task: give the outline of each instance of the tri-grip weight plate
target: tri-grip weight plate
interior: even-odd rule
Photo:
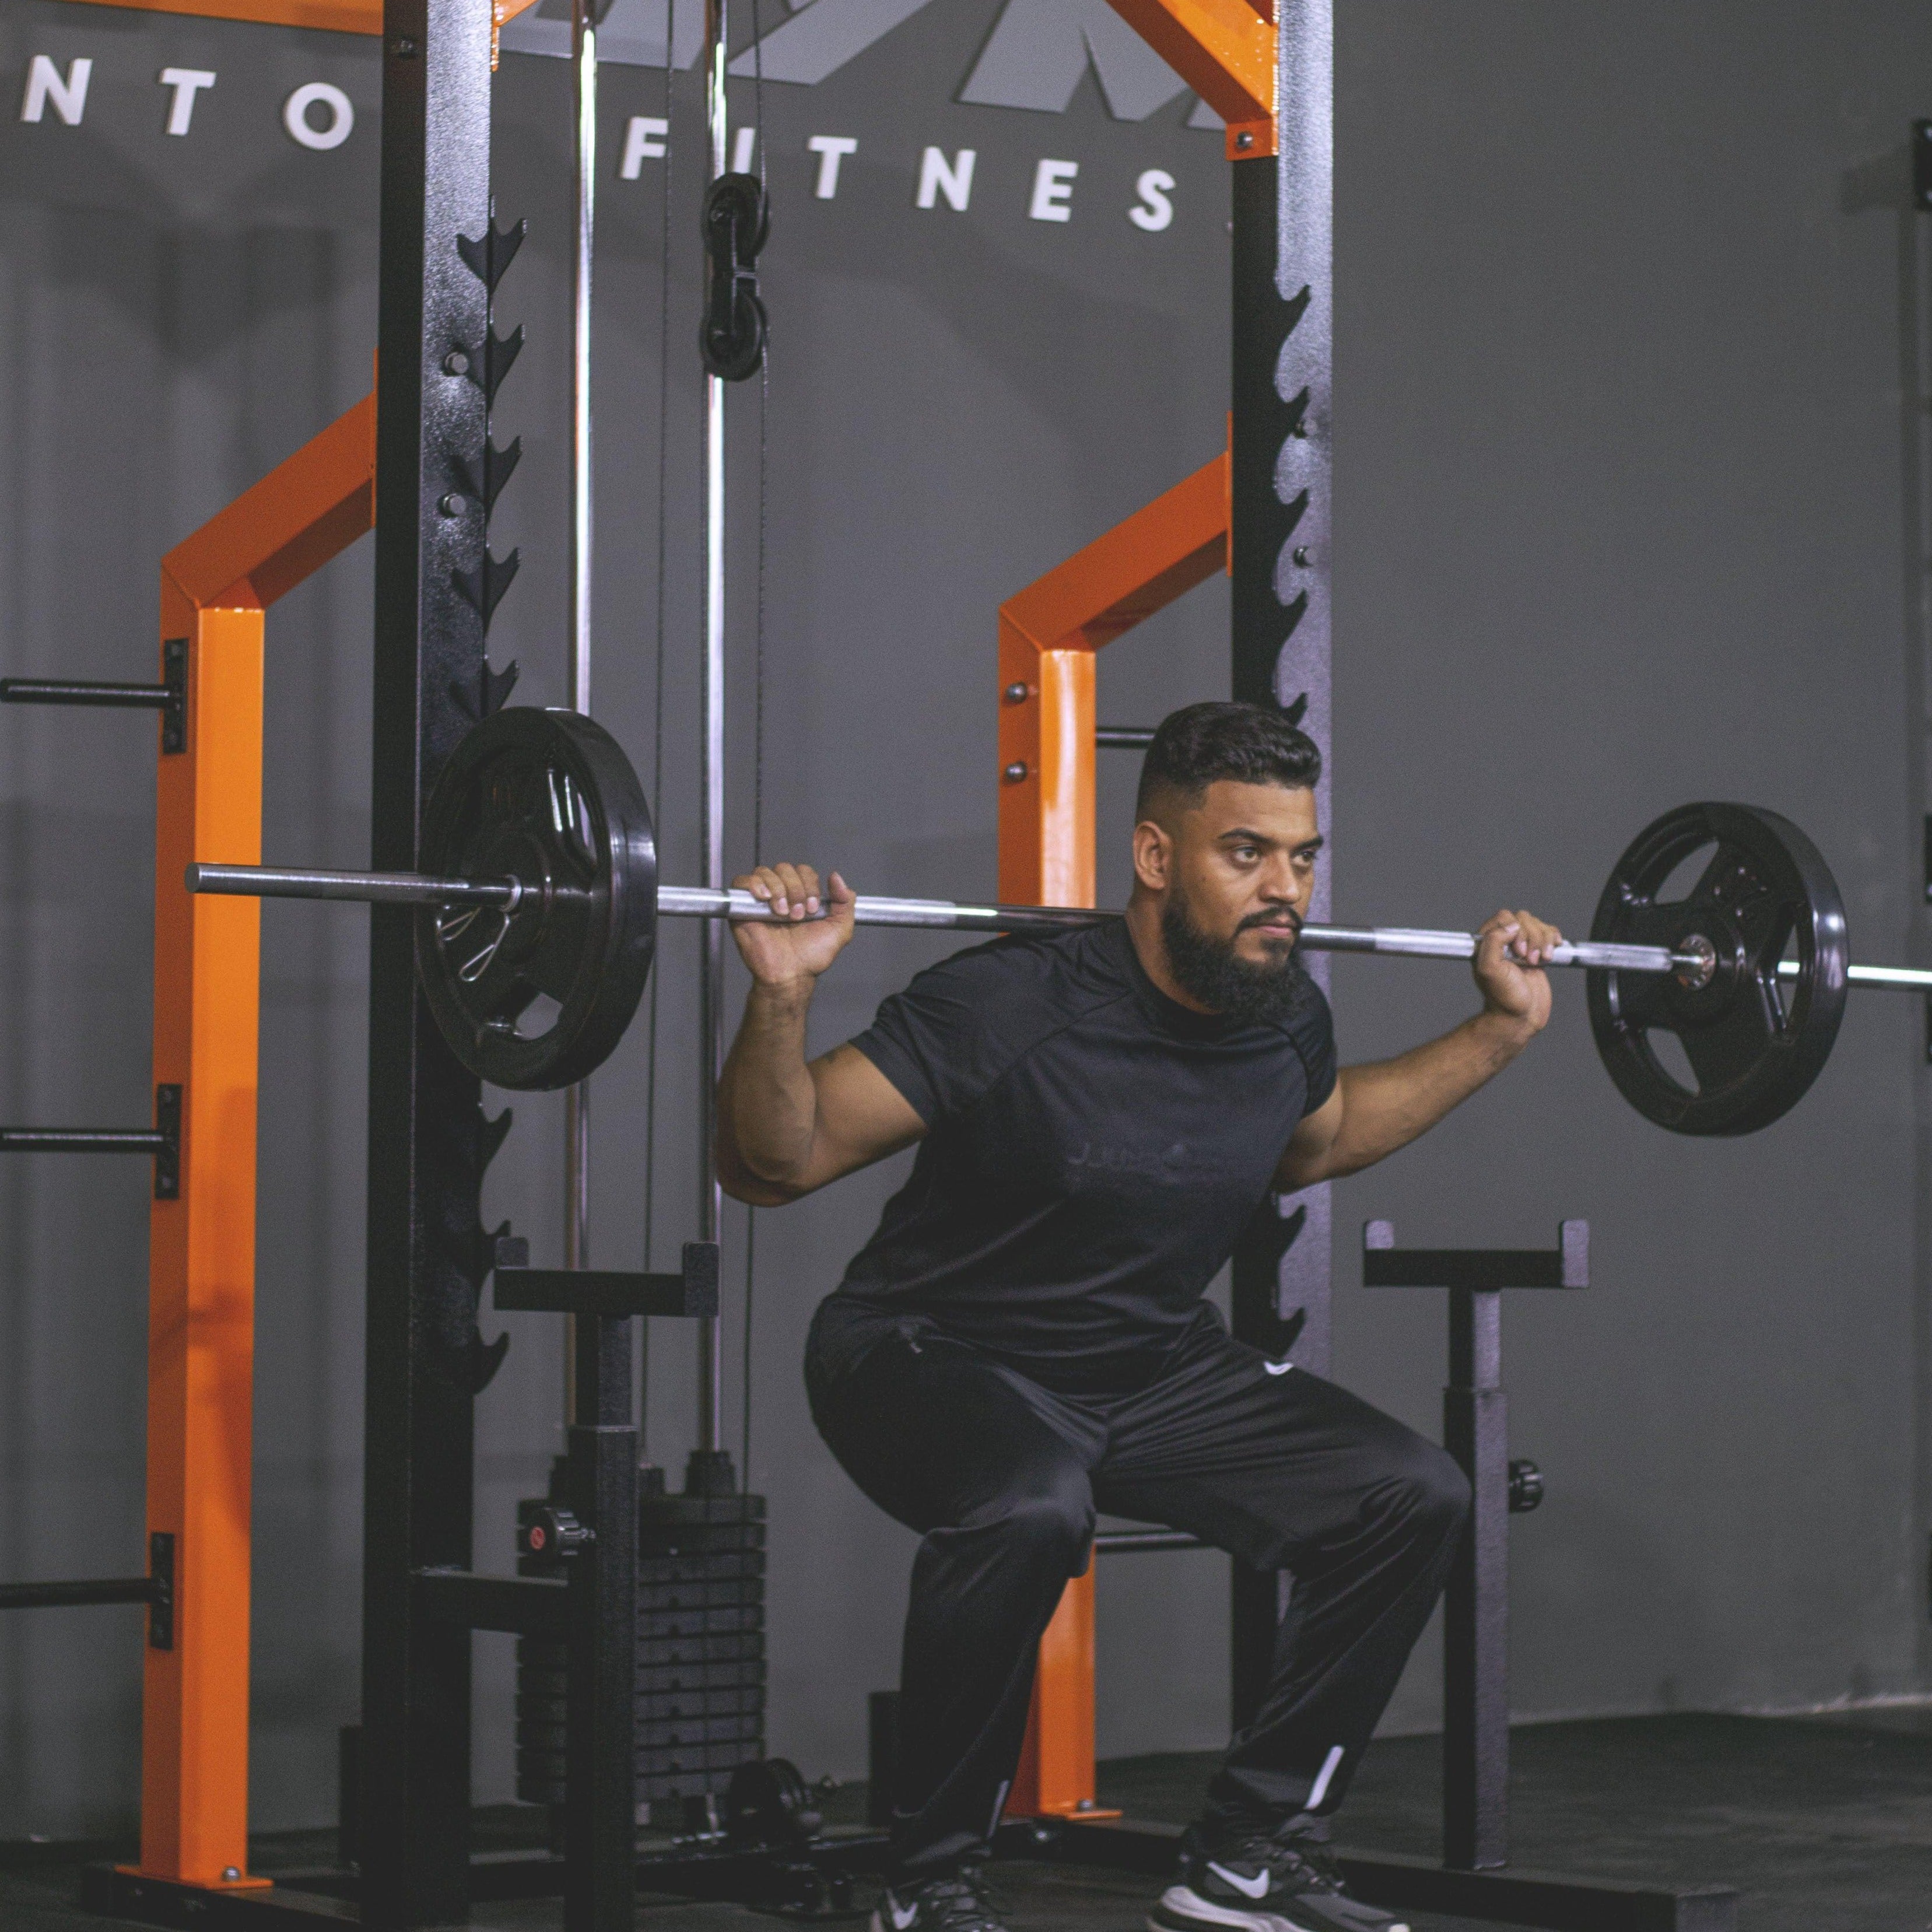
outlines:
[[[614,1051],[636,1011],[653,963],[658,867],[652,819],[637,776],[616,741],[598,724],[575,712],[506,707],[481,724],[460,743],[436,780],[425,812],[420,864],[432,876],[520,881],[524,890],[514,908],[447,906],[419,910],[415,944],[419,979],[437,1024],[464,1065],[491,1084],[517,1090],[559,1089],[584,1078]]]
[[[1592,921],[1592,940],[1665,946],[1706,958],[1701,970],[1658,975],[1592,970],[1588,976],[1588,1010],[1598,1052],[1620,1092],[1646,1118],[1672,1131],[1695,1136],[1738,1136],[1779,1119],[1806,1093],[1826,1060],[1839,1029],[1846,994],[1847,944],[1842,898],[1822,855],[1799,829],[1777,813],[1733,804],[1705,803],[1684,806],[1655,820],[1632,842],[1614,867]],[[1677,1036],[1696,1084],[1688,1088],[1658,1059],[1652,1036],[1661,1031]],[[1712,854],[1685,896],[1659,901],[1657,896],[1688,860],[1707,848]],[[1796,975],[1780,976],[1780,961],[1796,956]]]

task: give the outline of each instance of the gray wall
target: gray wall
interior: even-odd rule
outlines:
[[[1780,808],[1808,827],[1838,873],[1860,957],[1923,957],[1922,227],[1902,209],[1906,124],[1925,110],[1926,16],[1910,8],[1380,6],[1351,12],[1340,62],[1336,730],[1340,896],[1354,916],[1446,922],[1518,898],[1581,922],[1609,863],[1640,825],[1686,798],[1738,797]],[[1796,1704],[1924,1688],[1924,1013],[1914,1000],[1860,1000],[1816,1089],[1784,1122],[1736,1144],[1667,1137],[1624,1108],[1596,1065],[1575,986],[1534,1057],[1423,1148],[1344,1188],[1342,1222],[1374,1211],[1443,1240],[1535,1237],[1561,1214],[1592,1220],[1595,1285],[1586,1297],[1512,1309],[1508,1367],[1520,1443],[1546,1466],[1552,1500],[1518,1535],[1516,1704],[1526,1712]],[[1340,1372],[1406,1414],[1428,1413],[1439,1358],[1440,1310],[1342,1294]],[[1370,966],[1348,979],[1342,1023],[1351,1050],[1372,1053],[1454,1016],[1462,994],[1444,980]]]
[[[1732,795],[1779,807],[1810,830],[1840,873],[1862,956],[1915,957],[1919,816],[1924,810],[1921,274],[1903,138],[1932,23],[1904,4],[1582,6],[1363,0],[1344,10],[1338,64],[1337,904],[1346,917],[1463,923],[1526,901],[1580,927],[1612,859],[1651,817],[1684,799]],[[778,225],[765,259],[775,325],[768,422],[766,849],[844,864],[858,881],[900,891],[988,891],[993,881],[993,610],[998,600],[1206,458],[1225,408],[1225,177],[1184,96],[1139,120],[1118,64],[1059,115],[958,100],[999,0],[937,0],[813,86],[767,83],[764,118]],[[1551,1480],[1541,1515],[1520,1526],[1518,1710],[1757,1707],[1916,1690],[1924,1683],[1922,1018],[1916,1002],[1868,999],[1812,1096],[1785,1122],[1741,1144],[1664,1136],[1623,1107],[1595,1063],[1576,986],[1526,1064],[1422,1146],[1350,1184],[1338,1204],[1432,1241],[1546,1239],[1564,1215],[1587,1216],[1596,1286],[1510,1310],[1508,1359],[1522,1452]],[[128,675],[149,663],[160,552],[365,391],[373,330],[376,72],[365,42],[23,0],[0,21],[0,670]],[[264,1825],[326,1819],[332,1810],[333,1732],[357,1703],[363,920],[324,908],[266,911],[258,1423],[255,1792]],[[140,1118],[146,1106],[152,771],[140,721],[0,714],[3,957],[14,994],[0,1049],[0,1112],[11,1120]],[[140,1524],[146,1204],[140,1174],[24,1157],[0,1171],[0,1536],[8,1576],[121,1571],[136,1558]],[[909,1541],[851,1490],[811,1434],[796,1359],[809,1313],[897,1175],[866,1176],[758,1224],[752,1478],[773,1500],[773,1742],[812,1773],[861,1770],[866,1690],[890,1682]],[[597,705],[649,776],[653,745],[662,163],[616,178],[626,118],[662,112],[662,72],[614,67],[605,80],[598,420],[601,504]],[[500,212],[531,220],[500,307],[531,345],[502,398],[530,452],[495,533],[526,566],[492,644],[524,670],[520,697],[554,702],[562,684],[566,72],[561,62],[507,56],[498,88]],[[0,1837],[124,1822],[134,1802],[140,1654],[133,1612],[17,1616],[0,1624]],[[365,545],[293,595],[270,620],[268,848],[272,856],[354,864],[367,850],[368,558]],[[1219,1561],[1180,1556],[1102,1578],[1102,1751],[1206,1747],[1226,1696]],[[698,394],[692,340],[697,158],[691,76],[679,80],[671,237],[664,762],[667,868],[692,877]],[[480,1406],[478,1557],[506,1566],[514,1498],[540,1484],[558,1413],[557,1339],[521,1317],[508,1365]],[[1338,1372],[1414,1423],[1432,1428],[1443,1343],[1435,1296],[1369,1298],[1339,1268]],[[692,1229],[692,934],[674,932],[661,975],[652,1236],[659,1257]],[[1101,708],[1111,721],[1224,688],[1226,592],[1219,583],[1109,650]],[[594,1255],[611,1265],[644,1250],[646,1025],[597,1079]],[[750,851],[758,398],[736,392],[734,854]],[[1338,968],[1346,1053],[1395,1050],[1467,1010],[1455,968]],[[554,1254],[560,1108],[532,1096],[494,1173],[489,1204]],[[941,945],[873,935],[822,988],[818,1036],[845,1034]],[[675,1468],[691,1437],[688,1339],[660,1334],[650,1372],[650,1448]],[[335,82],[361,110],[355,136],[332,154],[301,150],[282,133],[280,106],[294,86]],[[508,1790],[506,1640],[479,1640],[478,1796]],[[28,60],[96,62],[78,128],[16,118]],[[913,206],[920,148],[980,156],[965,214]],[[1103,768],[1103,892],[1123,886],[1132,760]],[[1028,218],[1028,187],[1042,156],[1078,160],[1073,220]],[[165,65],[220,76],[184,139],[163,134]],[[848,134],[859,148],[833,201],[812,195],[814,134]],[[1175,176],[1172,226],[1132,226],[1134,178]],[[1419,1658],[1392,1722],[1432,1721],[1432,1664]],[[728,1429],[736,1439],[741,1288],[730,1293]],[[742,1221],[730,1228],[728,1276],[742,1280]]]

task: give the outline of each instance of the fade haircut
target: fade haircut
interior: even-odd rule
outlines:
[[[1162,793],[1174,793],[1190,807],[1198,803],[1211,784],[1222,780],[1312,790],[1322,775],[1322,755],[1313,740],[1279,710],[1246,703],[1209,700],[1172,712],[1160,724],[1145,754],[1136,798],[1136,818],[1145,819]]]

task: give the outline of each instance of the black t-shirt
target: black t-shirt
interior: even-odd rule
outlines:
[[[826,1315],[916,1314],[1049,1387],[1068,1394],[1123,1392],[1144,1384],[1199,1312],[1202,1295],[1268,1191],[1296,1125],[1333,1092],[1336,1071],[1330,1013],[1320,990],[1304,977],[1304,998],[1286,1022],[1246,1024],[1191,1012],[1161,994],[1141,966],[1124,922],[1046,937],[1010,937],[960,953],[919,974],[854,1041],[926,1122],[910,1180],[887,1204],[876,1233],[853,1261]]]

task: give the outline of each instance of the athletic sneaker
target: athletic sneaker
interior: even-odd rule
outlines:
[[[967,1868],[952,1874],[886,1889],[871,1920],[870,1932],[1006,1932],[1003,1906],[976,1868]]]
[[[1281,1822],[1192,1826],[1184,1837],[1178,1876],[1146,1922],[1152,1932],[1408,1932],[1396,1917],[1351,1898],[1328,1847],[1294,1820]]]

